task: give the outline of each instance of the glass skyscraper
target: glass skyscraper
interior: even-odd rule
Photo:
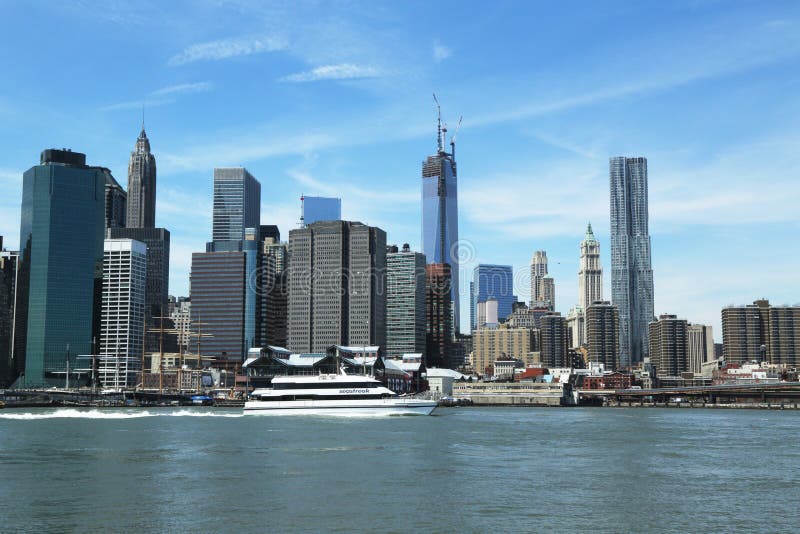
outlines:
[[[517,301],[517,297],[513,294],[513,271],[511,266],[501,265],[480,264],[473,269],[473,280],[471,284],[471,295],[472,301],[470,306],[471,314],[471,329],[475,330],[477,326],[477,304],[492,298],[498,301],[498,319],[505,320],[512,311],[512,304]]]
[[[303,205],[303,211],[302,216],[304,225],[312,224],[316,222],[341,220],[341,198],[334,198],[304,196],[301,198]]]
[[[67,357],[73,370],[77,354],[92,354],[92,344],[99,336],[103,264],[103,235],[105,219],[105,189],[106,179],[104,170],[86,166],[84,153],[50,149],[42,152],[40,163],[24,173],[21,212],[19,294],[18,303],[15,354],[25,354],[25,386],[64,385]]]
[[[651,246],[648,225],[648,181],[647,160],[643,157],[615,157],[610,159],[610,214],[612,273],[612,301],[619,311],[620,339],[620,365],[624,367],[641,362],[648,352],[648,325],[654,318],[653,276],[651,262]]]
[[[446,263],[450,265],[452,313],[454,331],[459,332],[460,322],[459,289],[459,249],[457,187],[457,168],[454,155],[455,143],[451,141],[451,153],[445,151],[444,138],[447,128],[443,128],[439,117],[438,130],[438,149],[436,154],[428,157],[423,163],[422,170],[422,235],[423,251],[429,264],[437,264]]]
[[[213,220],[212,237],[213,242],[224,241],[241,241],[245,239],[245,228],[259,228],[260,220],[261,185],[245,168],[237,168],[214,168]]]

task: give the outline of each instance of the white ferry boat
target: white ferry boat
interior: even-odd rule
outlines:
[[[314,376],[289,376],[272,378],[271,389],[257,389],[252,392],[244,407],[245,413],[298,414],[343,415],[430,415],[437,406],[437,401],[400,396],[384,386],[377,380],[368,376],[337,374],[322,374]]]

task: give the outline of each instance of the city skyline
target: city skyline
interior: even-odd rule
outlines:
[[[793,209],[798,199],[798,111],[791,97],[792,73],[800,55],[796,5],[733,5],[726,11],[704,4],[646,7],[611,5],[586,10],[567,28],[557,7],[524,7],[516,26],[534,18],[565,33],[550,46],[547,34],[517,42],[499,29],[501,10],[486,9],[486,30],[471,25],[464,36],[423,22],[419,30],[393,30],[383,15],[407,22],[419,5],[373,8],[337,27],[337,14],[325,6],[314,22],[337,36],[323,52],[302,36],[302,16],[283,14],[287,35],[265,22],[272,14],[245,7],[245,13],[201,7],[186,21],[188,29],[167,38],[142,29],[151,18],[134,6],[95,10],[9,4],[9,20],[35,20],[42,29],[58,27],[70,34],[91,26],[96,34],[84,32],[76,44],[53,44],[47,35],[24,52],[11,45],[27,26],[6,29],[2,60],[15,84],[0,91],[0,140],[9,149],[0,163],[0,232],[8,249],[18,248],[21,177],[43,148],[65,146],[86,153],[93,164],[105,166],[123,183],[132,141],[139,130],[142,100],[146,100],[146,127],[159,168],[157,225],[172,230],[171,294],[187,295],[191,252],[202,251],[210,230],[213,167],[245,165],[264,183],[262,224],[278,224],[285,235],[298,224],[300,193],[342,197],[344,218],[384,228],[390,242],[406,242],[420,252],[419,162],[435,149],[433,90],[439,95],[451,126],[464,114],[459,141],[459,235],[473,245],[461,271],[461,328],[469,314],[467,275],[479,263],[509,264],[523,274],[533,250],[547,250],[558,293],[557,310],[564,314],[577,300],[575,248],[589,219],[604,248],[603,271],[610,273],[606,164],[609,156],[642,154],[648,158],[656,315],[670,312],[694,322],[712,325],[720,341],[720,308],[766,296],[777,304],[796,302],[792,293],[794,249],[782,245],[798,231]],[[33,69],[54,47],[67,53],[81,51],[52,68],[81,90],[41,84]],[[609,40],[587,27],[596,18],[649,21],[649,27]],[[740,266],[719,260],[743,250],[760,259],[759,276],[742,285]],[[219,34],[200,23],[212,13],[229,22],[250,18],[238,34]],[[391,53],[397,46],[368,46],[396,33],[399,41],[417,41],[402,59]],[[111,82],[135,52],[152,76],[141,77],[141,68]],[[507,46],[532,59],[523,68],[500,57]],[[162,7],[158,25],[174,22],[181,8]],[[59,118],[45,134],[38,125],[56,111]],[[453,27],[477,15],[454,10]],[[254,75],[246,84],[230,84],[228,78],[239,74]],[[517,280],[516,295],[530,294],[524,280]],[[107,67],[94,74],[82,68],[95,62]],[[276,104],[258,106],[265,90]],[[618,56],[635,46],[641,55]],[[84,80],[66,72],[79,66]],[[716,38],[704,30],[714,25]]]

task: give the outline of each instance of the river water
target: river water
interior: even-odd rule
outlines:
[[[310,416],[241,415],[241,410],[185,409],[141,410],[0,410],[0,528],[3,532],[44,530],[98,532],[129,530],[213,532],[244,531],[528,532],[535,531],[666,532],[797,531],[800,518],[800,448],[797,443],[800,412],[782,411],[620,408],[440,408],[433,417],[326,418]]]

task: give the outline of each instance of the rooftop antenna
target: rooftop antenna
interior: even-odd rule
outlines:
[[[144,100],[143,99],[142,106],[142,131],[144,131],[145,127],[145,106],[146,104]]]
[[[435,93],[433,93],[433,97],[436,104],[438,117],[437,122],[437,141],[438,151],[442,152],[444,147],[443,142],[443,137],[442,126],[440,105],[437,97]],[[446,132],[446,127],[444,131]]]
[[[299,223],[301,229],[306,227],[304,220],[304,201],[305,199],[304,194],[301,194],[300,201],[301,199],[301,212],[300,219]]]

